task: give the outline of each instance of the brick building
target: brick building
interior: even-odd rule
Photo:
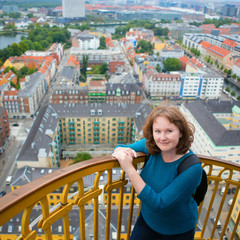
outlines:
[[[0,107],[0,153],[3,153],[6,147],[7,142],[9,141],[10,131],[8,117],[7,110],[2,107]]]

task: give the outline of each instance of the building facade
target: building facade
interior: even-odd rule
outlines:
[[[240,129],[239,125],[240,121],[240,106],[239,102],[235,101],[217,101],[219,100],[204,101],[198,100],[200,101],[190,102],[181,106],[181,110],[189,121],[193,123],[196,129],[194,138],[194,142],[192,146],[192,150],[197,154],[220,158],[225,160],[234,162],[240,164]],[[215,168],[217,169],[213,169],[214,175],[218,173],[219,169]],[[240,176],[234,176],[234,178],[239,178]],[[229,173],[224,173],[225,176]]]
[[[63,11],[63,17],[66,18],[71,18],[69,19],[77,18],[81,18],[85,17],[85,0],[64,0],[62,1]]]
[[[8,117],[7,111],[2,107],[0,107],[0,153],[3,153],[9,140],[10,135],[10,131]]]

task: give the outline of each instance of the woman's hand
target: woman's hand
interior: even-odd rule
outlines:
[[[121,167],[126,173],[133,168],[134,168],[132,164],[133,158],[137,157],[137,155],[135,151],[129,148],[120,147],[115,149],[112,155],[113,157],[117,158],[118,161]]]
[[[137,194],[141,194],[140,193],[146,184],[145,183],[138,173],[137,171],[132,164],[133,158],[137,157],[137,155],[135,151],[129,148],[121,147],[119,147],[115,149],[112,155],[113,157],[117,158],[118,161],[122,169],[127,173],[129,178],[132,183],[134,188],[135,188]]]

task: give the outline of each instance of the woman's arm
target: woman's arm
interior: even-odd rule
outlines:
[[[145,186],[146,185],[145,183],[138,173],[134,167],[132,163],[134,157],[136,157],[136,152],[133,150],[129,148],[124,148],[120,147],[122,148],[117,148],[112,155],[113,157],[117,158],[119,163],[121,167],[127,174],[137,194],[141,194],[140,193]]]
[[[138,196],[140,200],[146,202],[144,203],[150,207],[153,211],[159,211],[169,209],[175,206],[181,202],[186,200],[190,198],[200,183],[202,174],[202,168],[201,164],[195,164],[187,169],[178,176],[166,187],[160,192],[154,191],[147,183],[144,188]]]

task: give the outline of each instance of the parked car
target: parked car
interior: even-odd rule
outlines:
[[[218,220],[216,228],[221,228],[221,222]],[[216,217],[211,217],[211,220],[214,225],[216,218]]]
[[[5,191],[1,191],[0,193],[0,197],[4,196],[6,193]]]
[[[228,202],[228,206],[231,206],[233,199],[230,199]]]
[[[16,127],[20,125],[17,123],[15,123],[11,126],[16,126]]]

